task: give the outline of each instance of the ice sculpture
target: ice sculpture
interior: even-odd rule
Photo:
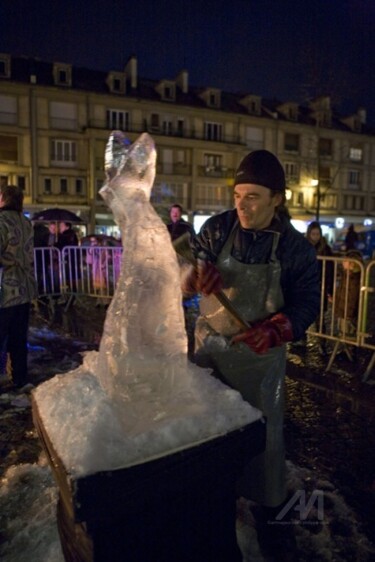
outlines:
[[[105,159],[107,180],[100,192],[111,209],[121,230],[124,248],[120,275],[114,296],[108,309],[99,350],[87,353],[81,366],[70,373],[55,376],[35,389],[34,394],[40,417],[57,452],[70,474],[85,474],[127,466],[208,440],[249,424],[263,415],[242,399],[240,395],[209,375],[209,371],[198,367],[188,361],[178,263],[167,229],[150,204],[150,195],[155,175],[156,153],[153,141],[145,132],[131,145],[122,132],[114,131],[108,141]]]
[[[186,372],[187,354],[187,339],[184,324],[178,262],[166,227],[150,203],[151,190],[155,176],[156,152],[153,140],[146,132],[130,147],[123,132],[113,131],[108,142],[105,157],[107,180],[100,193],[112,210],[116,221],[120,225],[124,250],[121,270],[116,292],[107,313],[100,349],[98,375],[102,385],[112,398],[131,399],[134,392],[161,392],[178,391],[181,386],[187,384],[181,372]]]

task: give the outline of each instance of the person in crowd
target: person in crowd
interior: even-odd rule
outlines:
[[[23,192],[18,186],[8,185],[0,185],[0,266],[2,270],[2,276],[0,292],[0,350],[8,352],[10,357],[12,382],[15,388],[21,388],[29,382],[27,360],[27,343],[30,309],[31,302],[38,295],[34,273],[34,255],[33,228],[31,222],[23,215]]]
[[[338,334],[346,338],[355,338],[357,330],[358,315],[359,309],[359,302],[361,287],[361,267],[357,262],[363,263],[362,253],[357,250],[349,250],[346,254],[347,259],[342,262],[342,269],[335,295],[333,312],[337,322]]]
[[[315,322],[319,332],[320,328],[324,334],[326,330],[325,316],[328,306],[328,302],[333,293],[334,271],[334,265],[333,261],[325,260],[318,260],[319,266],[319,274],[321,286],[321,291],[322,299],[320,312]],[[312,221],[308,226],[306,234],[306,238],[314,248],[316,253],[317,257],[325,257],[333,255],[332,249],[323,235],[321,226],[318,221]],[[323,356],[327,354],[326,345],[326,340],[322,337],[320,345],[320,350]]]
[[[78,254],[73,247],[64,255],[65,269],[65,275],[67,284],[70,291],[77,292],[77,281],[80,271],[78,256]],[[59,231],[56,244],[56,246],[61,252],[66,247],[78,246],[78,238],[76,232],[74,231],[70,222],[61,221],[58,227]]]
[[[356,231],[355,232],[354,224],[350,224],[347,231],[345,238],[345,247],[346,251],[353,250],[355,250],[357,246],[358,240],[358,235]]]
[[[278,208],[285,205],[285,173],[277,157],[267,150],[257,150],[247,155],[236,170],[234,185],[234,208],[208,219],[191,245],[199,267],[190,266],[182,277],[182,290],[186,293],[199,291],[202,295],[195,333],[195,360],[198,365],[212,368],[214,374],[227,384],[239,391],[248,402],[261,410],[267,419],[267,438],[265,451],[250,462],[238,486],[238,494],[254,501],[260,505],[266,521],[274,521],[286,499],[284,442],[283,438],[284,382],[286,363],[286,343],[301,338],[318,313],[320,298],[318,265],[314,249],[302,234],[295,230],[285,212],[278,214]],[[225,293],[249,327],[243,330],[214,295],[222,291]],[[268,532],[274,536],[277,545],[277,525],[267,525]]]
[[[183,235],[183,234],[188,233],[192,238],[195,234],[193,226],[187,221],[182,218],[183,210],[182,206],[178,204],[173,204],[170,209],[170,221],[167,225],[167,227],[171,237],[172,242]]]
[[[87,251],[86,258],[86,263],[90,266],[91,272],[92,285],[94,292],[100,295],[97,300],[96,306],[104,305],[108,304],[108,300],[104,299],[102,295],[106,295],[107,291],[108,265],[108,256],[107,252],[103,247],[101,241],[94,237],[90,237],[90,246]]]

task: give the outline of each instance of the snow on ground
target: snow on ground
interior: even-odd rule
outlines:
[[[0,519],[3,530],[3,543],[0,547],[0,557],[3,562],[64,562],[58,535],[56,517],[57,488],[43,453],[38,463],[21,465],[10,467],[1,481],[0,502]],[[301,562],[330,562],[371,562],[375,553],[366,537],[359,530],[355,516],[348,507],[342,497],[328,481],[317,480],[311,472],[288,463],[288,487],[291,495],[304,489],[307,497],[316,489],[321,490],[323,497],[323,519],[319,521],[319,515],[317,505],[312,506],[305,521],[300,521],[298,509],[291,508],[292,516],[284,524],[289,526],[296,539],[295,559]],[[254,522],[256,518],[255,509],[245,499],[240,506],[240,512],[237,522],[237,535],[244,562],[262,562],[266,560],[260,552]]]

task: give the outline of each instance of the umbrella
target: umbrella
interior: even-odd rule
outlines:
[[[74,223],[79,223],[83,222],[79,216],[72,212],[66,209],[60,208],[50,208],[42,211],[37,212],[33,214],[31,220],[35,220],[49,222],[56,222],[58,221]]]
[[[113,237],[108,235],[98,234],[90,234],[92,235],[88,235],[81,238],[80,243],[81,246],[90,246],[91,244],[91,239],[94,238],[100,242],[102,246],[113,247],[121,247],[121,241]]]

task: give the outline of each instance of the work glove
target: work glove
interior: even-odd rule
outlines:
[[[221,291],[223,287],[222,279],[220,273],[216,267],[210,262],[199,260],[197,266],[189,268],[189,269],[182,281],[182,291],[187,294],[202,293],[205,297],[213,293],[217,293]]]
[[[293,336],[292,328],[290,320],[283,313],[279,313],[270,318],[256,323],[246,331],[237,335],[232,338],[231,343],[243,342],[251,348],[255,352],[259,354],[266,354],[270,348],[276,347],[292,340]]]

